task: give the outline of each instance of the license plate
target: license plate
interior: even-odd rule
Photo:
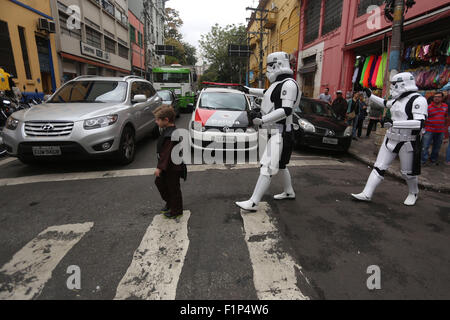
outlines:
[[[61,150],[59,146],[41,146],[37,147],[32,147],[33,155],[36,156],[56,156],[61,155]]]
[[[323,139],[323,143],[337,145],[338,143],[338,139],[332,138],[328,138],[324,137]]]

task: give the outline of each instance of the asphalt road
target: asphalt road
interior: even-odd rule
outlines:
[[[131,298],[220,299],[258,299],[268,293],[275,297],[304,297],[312,299],[450,299],[450,249],[450,195],[421,190],[417,206],[409,207],[402,205],[408,189],[404,183],[387,177],[376,193],[371,204],[352,201],[349,193],[361,191],[371,169],[345,155],[309,150],[296,150],[290,168],[297,199],[288,201],[275,202],[270,195],[281,191],[281,182],[275,177],[268,193],[264,198],[265,210],[254,214],[242,213],[233,203],[250,197],[258,175],[258,168],[240,166],[211,167],[197,166],[182,184],[184,207],[187,213],[182,221],[162,220],[158,213],[163,204],[156,189],[150,169],[156,167],[155,140],[149,137],[139,144],[135,162],[125,168],[103,161],[25,166],[18,161],[0,162],[0,299],[111,299],[123,297]],[[68,267],[74,265],[80,267],[81,289],[67,289]],[[374,265],[380,268],[380,289],[368,290],[368,267]],[[265,291],[265,280],[275,278],[284,275],[274,286]],[[176,124],[180,127],[187,127],[189,116],[183,114]],[[262,225],[255,221],[254,217],[261,217]],[[38,181],[29,180],[38,176]]]

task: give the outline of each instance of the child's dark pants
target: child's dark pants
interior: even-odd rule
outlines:
[[[177,171],[172,171],[163,171],[160,176],[155,178],[155,183],[160,193],[162,198],[168,205],[171,211],[171,214],[182,214],[183,208],[182,195],[180,185],[181,172]]]

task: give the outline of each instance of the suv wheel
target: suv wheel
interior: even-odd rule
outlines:
[[[117,162],[123,165],[126,165],[132,162],[133,162],[135,155],[135,148],[136,146],[135,135],[133,131],[130,127],[125,127],[121,137],[119,148],[117,156]]]

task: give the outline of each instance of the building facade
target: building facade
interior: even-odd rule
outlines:
[[[132,73],[136,75],[143,76],[145,75],[145,59],[144,36],[144,26],[143,22],[136,17],[130,9],[129,12],[130,36],[132,67]]]
[[[330,92],[333,96],[337,89],[348,93],[365,87],[378,88],[384,93],[389,76],[388,72],[390,43],[392,35],[392,23],[386,20],[384,14],[384,0],[304,0],[301,7],[299,51],[298,62],[298,80],[305,96],[316,97],[326,88],[330,88]],[[402,69],[413,72],[416,76],[423,70],[437,69],[436,77],[444,71],[449,68],[448,59],[437,46],[444,46],[450,35],[450,13],[448,0],[419,1],[406,12],[403,32]],[[373,75],[374,69],[367,70],[365,80],[363,70],[364,61],[368,61],[379,71],[378,76]],[[418,87],[425,92],[431,89],[437,84],[426,85]],[[415,52],[417,56],[411,57],[411,52]]]
[[[127,0],[51,0],[52,9],[56,24],[56,29],[58,34],[57,43],[61,76],[64,82],[81,75],[121,76],[131,74],[131,58]],[[79,20],[76,19],[76,10],[79,10]]]
[[[153,68],[158,67],[164,64],[164,55],[156,55],[156,45],[164,45],[164,28],[165,6],[165,2],[168,0],[128,0],[129,9],[136,18],[143,23],[147,22],[147,26],[145,34],[147,39],[147,46],[148,50],[147,54],[149,74]]]
[[[264,33],[263,40],[263,75],[265,72],[266,58],[268,54],[279,51],[284,51],[291,55],[291,63],[296,69],[296,63],[298,55],[299,32],[300,10],[301,1],[297,0],[261,0],[258,5],[258,9],[264,9],[270,11],[261,15],[265,19],[262,23]],[[259,69],[260,53],[260,36],[261,22],[258,20],[261,16],[259,12],[252,15],[248,24],[247,30],[249,33],[249,42],[252,52],[249,63],[249,82],[253,87],[260,86],[258,82],[260,73]],[[269,85],[266,82],[264,86]]]
[[[51,93],[59,87],[60,83],[60,74],[57,59],[57,54],[55,36],[54,30],[50,30],[48,26],[50,22],[56,21],[51,11],[50,0],[42,0],[38,1],[32,0],[0,0],[0,40],[1,44],[0,49],[0,66],[7,72],[13,75],[13,80],[15,84],[25,95],[37,92],[41,95]],[[41,24],[38,23],[41,18]]]

